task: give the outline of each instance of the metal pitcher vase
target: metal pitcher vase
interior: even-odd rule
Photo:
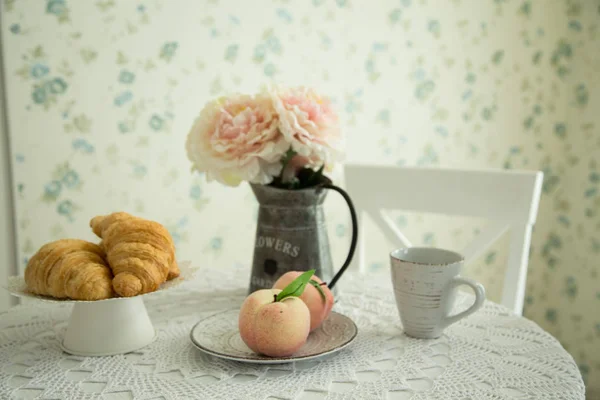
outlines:
[[[314,187],[296,190],[290,190],[261,185],[251,184],[252,189],[260,205],[257,226],[252,269],[249,292],[271,287],[279,277],[289,271],[303,271],[315,269],[315,274],[328,284],[331,290],[350,263],[356,247],[357,233],[357,218],[351,199],[344,190],[332,184],[330,180],[324,177],[322,182]],[[352,238],[349,253],[343,265],[335,275],[334,273],[325,221],[323,205],[328,190],[334,190],[342,195],[349,207],[352,220]]]

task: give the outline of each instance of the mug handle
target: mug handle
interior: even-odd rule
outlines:
[[[445,328],[461,319],[470,315],[483,306],[485,299],[485,289],[483,285],[471,279],[459,276],[455,276],[448,284],[446,291],[447,294],[454,288],[461,285],[466,285],[471,287],[475,294],[475,300],[474,304],[464,311],[452,316],[445,316],[442,321],[442,328]]]
[[[350,247],[347,257],[344,263],[340,269],[331,280],[327,286],[331,289],[333,288],[335,284],[345,271],[350,264],[354,255],[356,248],[357,244],[358,228],[357,217],[355,209],[352,201],[349,195],[344,190],[339,187],[332,184],[325,184],[321,187],[328,189],[338,192],[344,199],[348,205],[351,217],[352,225],[352,235]]]

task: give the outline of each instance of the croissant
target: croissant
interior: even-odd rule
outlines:
[[[116,293],[124,297],[129,297],[154,291],[165,281],[179,276],[179,269],[175,259],[175,249],[172,238],[165,227],[156,222],[139,218],[123,212],[119,212],[104,216],[97,216],[90,221],[90,225],[95,234],[102,238],[101,245],[106,252],[108,262],[112,270],[114,277],[112,284]]]
[[[28,289],[35,294],[51,296],[57,298],[68,298],[76,300],[97,300],[109,298],[114,296],[112,285],[112,273],[105,260],[105,252],[97,245],[83,240],[73,239],[64,239],[45,244],[38,251],[28,262],[25,272],[25,279]]]

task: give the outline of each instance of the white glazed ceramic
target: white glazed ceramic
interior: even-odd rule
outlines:
[[[46,296],[37,295],[28,291],[24,278],[20,276],[9,277],[7,289],[14,296],[50,303],[70,303],[74,304],[61,344],[62,349],[70,354],[84,356],[104,356],[127,353],[145,347],[155,339],[155,331],[149,317],[142,298],[148,296],[168,290],[194,278],[199,268],[192,266],[190,261],[179,262],[181,275],[173,280],[163,283],[157,291],[127,298],[119,297],[94,301],[83,301],[67,299],[58,299]]]
[[[84,356],[105,356],[126,353],[140,349],[154,341],[155,331],[149,317],[142,297],[123,298],[119,301],[105,302],[84,302],[75,304],[71,313],[61,346],[67,353]]]
[[[463,256],[457,253],[442,249],[422,247],[413,247],[394,250],[390,255],[391,261],[391,275],[397,305],[405,334],[413,337],[430,339],[440,337],[445,328],[476,311],[483,305],[485,298],[485,290],[482,285],[468,278],[464,278],[459,275],[464,261]],[[456,287],[462,285],[470,286],[475,291],[475,302],[470,308],[455,315],[449,315],[454,305]]]
[[[330,355],[341,350],[350,344],[356,338],[358,328],[351,319],[333,311],[318,329],[310,333],[305,345],[293,355],[288,357],[272,357],[256,354],[244,343],[240,336],[238,326],[239,310],[233,309],[214,314],[198,322],[193,328],[190,334],[191,341],[197,348],[206,353],[219,358],[248,363],[263,364],[280,364],[320,358]]]

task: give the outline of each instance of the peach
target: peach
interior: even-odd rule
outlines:
[[[333,294],[327,286],[323,284],[321,287],[325,295],[325,299],[314,285],[308,284],[305,288],[303,293],[299,297],[307,306],[310,313],[310,331],[312,331],[319,327],[322,323],[329,315],[333,306],[334,300]],[[273,287],[275,289],[282,289],[304,272],[297,271],[290,271],[281,276],[275,283]],[[311,279],[320,284],[323,281],[314,274]]]
[[[276,297],[282,291],[275,289],[264,289],[253,292],[247,297],[242,305],[239,316],[239,329],[241,337],[248,347],[255,352],[274,357],[283,357],[292,355],[304,345],[310,331],[310,313],[304,302],[297,297],[287,297],[280,301],[276,301]]]

